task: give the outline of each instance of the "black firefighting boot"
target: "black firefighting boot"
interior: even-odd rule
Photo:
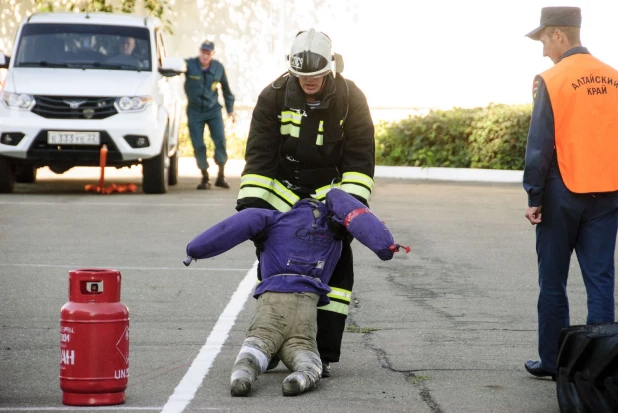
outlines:
[[[212,186],[211,185],[209,181],[209,178],[207,170],[203,169],[205,170],[201,170],[202,176],[202,178],[200,184],[198,184],[197,189],[199,190],[203,190],[208,189]]]
[[[225,181],[224,176],[224,171],[225,163],[218,163],[218,174],[217,178],[215,182],[215,186],[220,187],[225,189],[229,189],[230,188],[229,184]]]
[[[323,360],[322,361],[322,372],[321,377],[323,378],[327,378],[331,376],[331,369],[330,362]]]

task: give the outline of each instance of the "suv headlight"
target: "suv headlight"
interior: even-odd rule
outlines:
[[[144,110],[148,106],[153,99],[149,96],[145,96],[131,97],[126,96],[117,98],[115,102],[115,106],[119,112],[135,112]]]
[[[2,99],[7,106],[11,108],[15,108],[29,110],[34,106],[35,102],[34,97],[28,94],[21,94],[4,91],[1,94]]]

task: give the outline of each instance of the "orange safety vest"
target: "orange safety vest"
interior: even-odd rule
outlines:
[[[618,71],[589,54],[575,54],[565,58],[553,67],[540,75],[546,84],[554,114],[555,144],[559,169],[566,187],[572,192],[579,193],[609,192],[618,190]]]

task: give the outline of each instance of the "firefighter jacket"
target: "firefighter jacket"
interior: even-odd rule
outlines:
[[[184,87],[188,102],[187,109],[189,113],[194,112],[198,112],[221,111],[221,106],[219,102],[218,85],[221,85],[224,100],[227,113],[233,113],[233,109],[235,98],[231,91],[223,64],[216,60],[211,60],[210,66],[207,70],[203,70],[198,57],[194,58],[186,59],[187,69]]]
[[[320,297],[319,305],[327,305],[330,301],[327,295],[331,290],[328,284],[342,251],[341,235],[344,228],[371,250],[382,260],[390,260],[401,246],[394,243],[391,232],[364,204],[342,190],[335,188],[327,193],[325,203],[312,199],[303,199],[296,203],[290,211],[283,213],[278,211],[260,208],[247,208],[222,221],[195,237],[187,246],[187,256],[191,259],[206,259],[223,253],[244,241],[258,237],[264,238],[264,247],[259,257],[262,279],[254,291],[255,298],[267,291],[284,293],[303,292],[317,293]]]
[[[529,206],[541,206],[545,181],[555,167],[559,173],[569,191],[577,193],[613,192],[618,190],[618,167],[615,161],[618,151],[618,141],[614,138],[618,130],[618,72],[589,54],[587,48],[575,47],[566,52],[555,66],[536,77],[533,90],[534,104],[526,151],[526,166],[524,170],[524,187],[529,195]]]
[[[327,75],[317,107],[308,105],[297,78],[284,74],[261,92],[252,117],[245,155],[246,163],[242,176],[237,203],[238,210],[249,207],[256,207],[288,211],[300,199],[308,197],[323,200],[330,187],[337,187],[353,195],[367,205],[374,184],[375,152],[374,127],[365,96],[353,82],[345,79],[338,73],[335,79],[332,75]]]

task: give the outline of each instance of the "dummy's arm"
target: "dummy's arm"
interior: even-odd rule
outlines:
[[[192,260],[211,258],[227,251],[245,241],[254,237],[269,226],[281,212],[256,208],[248,208],[237,213],[222,221],[203,232],[197,236],[187,245],[186,249],[187,257],[183,263],[188,266]]]
[[[398,252],[401,247],[409,253],[409,247],[405,247],[395,243],[391,233],[384,223],[379,220],[364,204],[345,192],[336,188],[332,188],[326,195],[326,203],[328,207],[333,213],[333,220],[345,227],[351,235],[364,245],[376,253],[379,258],[386,261],[392,259],[394,252]]]

